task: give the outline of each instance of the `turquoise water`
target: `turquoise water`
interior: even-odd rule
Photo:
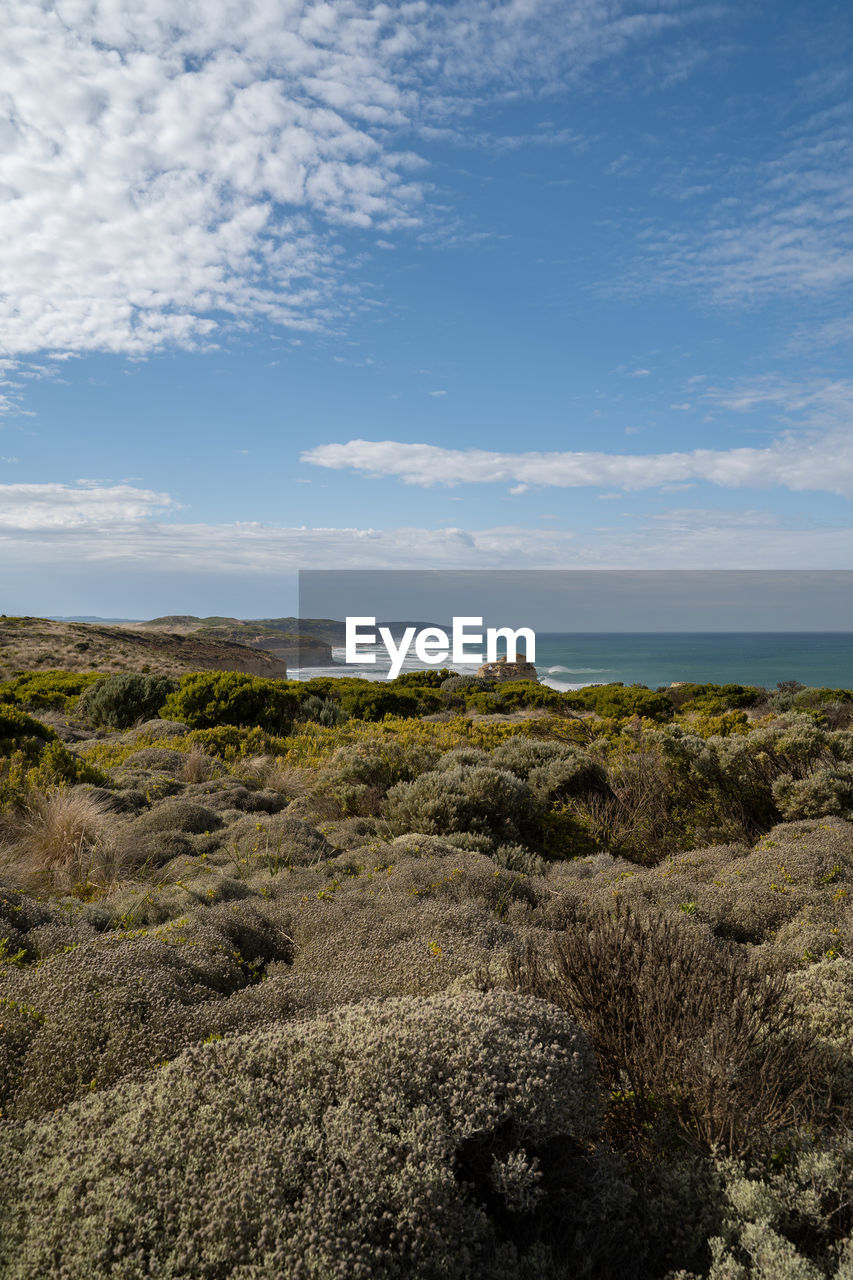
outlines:
[[[656,687],[678,681],[751,684],[772,688],[780,681],[795,680],[810,686],[853,687],[853,633],[694,633],[537,635],[536,665],[540,678],[559,688],[574,688],[587,684],[619,681]]]
[[[772,688],[780,681],[796,680],[807,686],[853,687],[853,633],[829,632],[795,633],[747,633],[537,634],[536,667],[541,680],[558,689],[575,689],[585,685],[611,682],[638,683],[652,688],[678,681],[751,684]],[[316,675],[350,675],[376,679],[384,678],[387,664],[311,668],[291,673],[304,680]],[[418,669],[422,664],[409,660],[403,665],[405,671]],[[459,671],[472,672],[476,668],[460,666]],[[335,658],[343,658],[342,651],[335,651]]]

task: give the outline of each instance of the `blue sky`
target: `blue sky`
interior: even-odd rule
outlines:
[[[853,12],[843,3],[690,3],[679,0],[463,0],[392,5],[211,0],[12,0],[0,64],[0,582],[4,611],[145,616],[168,611],[273,615],[294,611],[297,568],[851,568],[853,188]]]

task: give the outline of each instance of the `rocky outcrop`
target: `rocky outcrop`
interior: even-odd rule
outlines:
[[[527,681],[538,682],[538,676],[534,665],[526,661],[519,661],[509,662],[505,655],[495,662],[482,664],[477,671],[477,677],[501,681]]]

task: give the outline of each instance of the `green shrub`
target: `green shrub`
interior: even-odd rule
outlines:
[[[240,728],[258,728],[269,734],[286,736],[299,711],[299,700],[289,682],[234,672],[201,672],[182,677],[178,689],[170,694],[160,708],[162,717],[183,722],[193,729],[208,729],[228,725]]]
[[[287,754],[288,744],[284,738],[274,736],[259,728],[244,729],[229,725],[223,725],[212,728],[192,730],[187,736],[187,742],[228,763],[262,755],[281,756]]]
[[[534,681],[499,681],[494,684],[492,691],[495,708],[507,712],[526,707],[539,707],[559,711],[566,709],[567,705],[566,694]]]
[[[448,679],[454,678],[452,671],[447,668],[436,669],[432,668],[427,670],[407,672],[397,677],[393,683],[397,686],[403,688],[411,688],[419,690],[437,690],[445,687]]]
[[[696,713],[709,716],[719,715],[728,711],[746,708],[756,705],[764,695],[764,691],[758,687],[744,686],[737,684],[699,684],[691,683],[677,688],[662,691],[670,700],[675,708],[686,713]]]
[[[356,720],[381,721],[387,714],[403,718],[417,716],[441,709],[443,703],[438,691],[435,672],[413,672],[390,681],[382,680],[373,681],[354,677],[318,677],[298,685],[295,691],[301,705],[317,697],[340,704],[345,716]]]
[[[0,710],[0,808],[25,804],[30,790],[46,791],[57,786],[81,782],[103,785],[109,781],[99,770],[76,757],[61,743],[52,729],[13,706],[1,705]]]
[[[0,685],[0,702],[9,702],[26,708],[39,709],[69,710],[73,708],[81,693],[102,677],[98,672],[81,673],[54,670],[43,672],[25,672]]]
[[[302,719],[314,722],[327,727],[344,723],[348,717],[346,711],[338,702],[331,698],[323,698],[316,695],[312,696],[301,701],[300,706],[300,715]]]
[[[442,681],[439,687],[439,693],[442,703],[447,706],[460,708],[464,707],[471,701],[474,694],[491,692],[496,682],[470,675],[450,675]]]
[[[797,779],[785,774],[775,780],[772,789],[774,799],[782,816],[789,821],[835,815],[848,817],[853,816],[853,766],[842,764],[833,769],[820,769],[805,778]]]
[[[641,685],[624,686],[620,684],[592,685],[562,696],[566,706],[574,710],[591,711],[603,718],[624,719],[634,717],[653,720],[664,723],[673,717],[673,705],[671,699],[664,694],[652,691]]]
[[[52,729],[26,714],[17,707],[9,704],[0,704],[0,755],[8,755],[17,750],[22,750],[29,755],[37,755],[41,750],[44,743],[56,741],[56,734]]]
[[[420,690],[395,688],[393,682],[365,681],[357,683],[353,681],[341,694],[341,705],[346,715],[356,720],[379,721],[387,715],[403,717],[419,716],[424,699]],[[437,698],[436,705],[441,705]]]
[[[60,786],[87,783],[101,787],[110,785],[109,779],[101,770],[76,756],[57,740],[48,742],[40,754],[37,763],[27,772],[26,783],[29,788],[45,791]]]
[[[107,676],[90,685],[80,696],[77,706],[78,712],[93,724],[113,729],[127,729],[139,721],[155,717],[176,687],[175,681],[165,677],[128,673]]]
[[[620,1236],[611,1226],[626,1193],[588,1144],[600,1118],[593,1059],[585,1038],[568,1016],[545,1003],[505,993],[470,992],[421,1000],[402,1000],[342,1009],[308,1024],[281,1025],[190,1049],[145,1081],[87,1099],[50,1119],[0,1137],[4,1248],[0,1276],[9,1280],[61,1273],[70,1280],[169,1275],[215,1280],[227,1275],[284,1275],[293,1280],[340,1275],[352,1280],[504,1280],[552,1273],[567,1257],[576,1276],[600,1276],[611,1271]],[[549,1247],[557,1223],[559,1254]]]
[[[500,842],[512,842],[535,835],[537,828],[537,810],[530,787],[508,770],[476,765],[472,767],[463,765],[442,771],[430,771],[410,782],[401,782],[389,790],[387,796],[387,816],[394,830],[401,834],[412,831],[443,835],[455,832],[473,832],[491,835]]]

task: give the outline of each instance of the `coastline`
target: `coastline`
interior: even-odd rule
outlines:
[[[596,684],[621,683],[657,688],[679,682],[753,685],[768,688],[791,679],[809,687],[853,688],[853,632],[685,632],[681,633],[542,633],[537,636],[536,667],[540,682],[558,691],[573,691]],[[389,662],[343,664],[344,648],[333,648],[334,666],[294,668],[290,677],[302,681],[317,677],[355,677],[376,681],[386,679]],[[479,664],[452,664],[443,664],[458,674],[474,675]],[[416,659],[408,656],[401,673],[429,669]]]

